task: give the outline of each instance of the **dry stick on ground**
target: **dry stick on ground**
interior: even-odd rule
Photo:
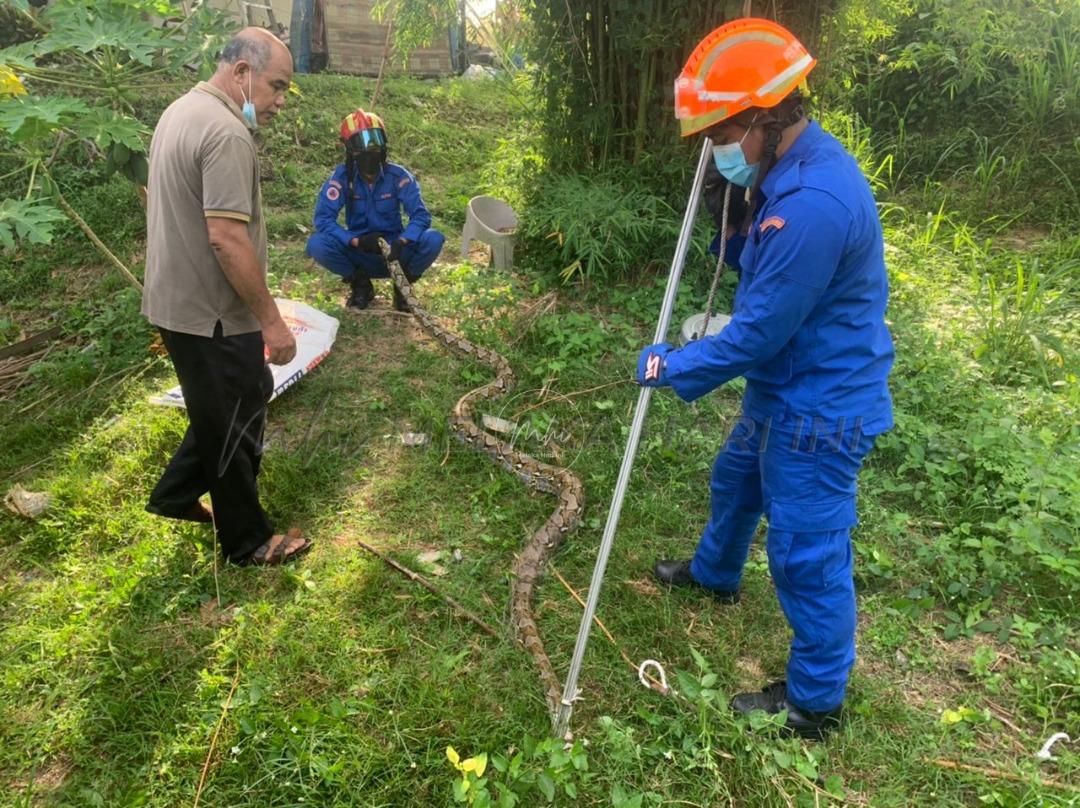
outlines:
[[[1035,784],[1069,792],[1080,793],[1080,785],[1067,784],[1057,780],[1037,777],[1038,776],[1026,776],[993,768],[966,764],[947,759],[933,759],[923,758],[925,762],[947,769],[975,773],[991,778],[995,778],[1030,784]]]
[[[566,400],[579,396],[584,395],[615,386],[629,384],[635,381],[630,378],[624,378],[588,388],[563,394],[561,393],[553,393],[550,398],[546,394],[551,391],[545,387],[544,396],[541,400],[524,408],[516,413],[514,417],[519,417],[525,413],[537,408],[543,406],[553,399]]]
[[[201,773],[194,801],[193,808],[198,808],[200,798],[212,759],[220,731],[234,694],[237,688],[240,676],[239,660],[236,664],[236,672],[233,679],[230,690],[213,734],[210,747]]]
[[[383,553],[362,541],[356,540],[360,547],[380,558],[390,566],[403,574],[407,577],[441,598],[463,616],[470,620],[492,637],[499,637],[498,633],[479,617],[464,607],[452,598],[442,592],[422,576],[395,561]]]
[[[47,357],[54,346],[50,345],[44,349],[26,356],[0,361],[0,401],[5,400],[16,393],[28,379],[26,372],[31,366]]]
[[[599,618],[594,615],[593,619],[607,638],[616,648],[621,656],[635,672],[640,672],[640,668],[630,658],[627,653],[616,640]],[[549,568],[552,572],[582,608],[586,607],[585,602],[553,565],[549,564]],[[645,671],[644,676],[649,680],[650,688],[663,694],[667,694],[664,684]]]

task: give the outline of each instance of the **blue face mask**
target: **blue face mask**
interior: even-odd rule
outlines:
[[[241,92],[244,98],[244,102],[242,108],[242,115],[252,130],[257,129],[258,125],[257,114],[253,103],[243,92],[241,87]],[[251,91],[251,73],[249,69],[249,94]]]
[[[752,187],[759,168],[757,163],[751,165],[747,163],[741,144],[751,129],[747,130],[740,142],[713,146],[713,158],[718,171],[733,184],[744,187]]]

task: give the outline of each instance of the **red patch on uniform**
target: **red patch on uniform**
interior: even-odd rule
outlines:
[[[326,189],[326,196],[328,200],[332,201],[336,201],[340,196],[340,192],[338,188],[332,185]]]
[[[331,179],[328,184],[339,189],[343,186],[342,185],[339,181]]]
[[[769,228],[782,229],[786,222],[783,218],[776,216],[771,216],[762,221],[759,227],[760,233],[764,234]]]
[[[404,177],[404,178],[400,180],[398,184],[399,188],[403,187],[411,182],[411,179],[408,177]]]

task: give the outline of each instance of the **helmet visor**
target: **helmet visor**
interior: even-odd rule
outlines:
[[[387,145],[384,131],[379,128],[368,128],[356,132],[350,136],[348,143],[349,148],[353,150],[364,150],[370,148],[383,148]]]

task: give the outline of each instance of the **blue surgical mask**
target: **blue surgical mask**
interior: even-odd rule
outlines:
[[[733,184],[744,187],[752,187],[759,168],[757,163],[751,165],[747,163],[741,144],[750,130],[749,127],[741,140],[735,143],[713,146],[713,158],[718,171]]]
[[[241,86],[241,92],[244,98],[244,102],[242,108],[242,115],[252,130],[257,129],[258,125],[257,114],[253,103],[243,91]],[[249,69],[249,94],[251,91],[251,73]]]

